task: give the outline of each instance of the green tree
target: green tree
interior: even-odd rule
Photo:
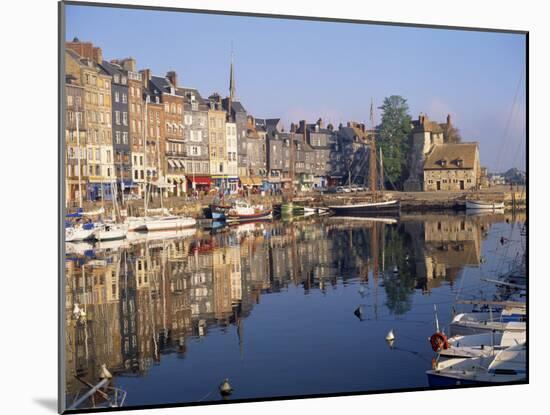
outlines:
[[[385,181],[398,188],[402,188],[403,181],[408,177],[407,158],[410,145],[411,119],[409,112],[409,108],[406,99],[400,96],[394,95],[385,98],[381,107],[378,108],[382,110],[382,119],[379,130],[378,148],[382,148]]]

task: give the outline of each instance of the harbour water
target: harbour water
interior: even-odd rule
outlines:
[[[468,310],[471,306],[456,304],[457,299],[492,299],[495,287],[484,279],[495,278],[519,262],[524,251],[522,228],[526,217],[501,214],[470,215],[446,214],[406,215],[397,220],[377,220],[328,217],[287,223],[279,221],[247,224],[211,231],[197,229],[179,233],[137,234],[127,241],[104,244],[67,244],[66,267],[66,357],[67,405],[89,384],[97,384],[104,363],[113,376],[112,384],[126,393],[124,406],[216,401],[223,400],[419,388],[428,386],[426,375],[434,355],[428,340],[434,328],[434,303],[442,326],[450,322],[453,311]],[[223,399],[217,388],[226,377],[235,391]],[[396,337],[391,347],[384,337],[392,329]]]

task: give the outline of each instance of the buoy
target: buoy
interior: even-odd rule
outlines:
[[[358,291],[362,296],[365,292],[365,290],[363,286],[360,286],[359,290]]]
[[[221,395],[224,396],[228,396],[232,394],[233,390],[227,378],[225,378],[221,385],[220,383],[219,390]]]
[[[362,320],[363,314],[363,306],[359,306],[354,310],[354,314],[361,320]]]
[[[100,378],[103,379],[110,379],[112,378],[112,374],[109,371],[106,366],[106,364],[102,364],[101,367]]]
[[[395,339],[395,335],[393,329],[391,329],[386,336],[386,341],[391,342],[393,342]]]

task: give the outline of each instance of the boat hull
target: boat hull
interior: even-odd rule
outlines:
[[[254,214],[248,214],[228,215],[228,216],[226,220],[230,222],[241,222],[250,221],[267,220],[271,220],[272,218],[272,211],[270,210],[268,211],[262,212]]]
[[[473,385],[481,385],[485,383],[471,380],[460,379],[439,374],[434,371],[427,372],[428,381],[429,387],[448,387],[452,386]]]
[[[77,228],[65,228],[65,242],[69,242],[82,241],[91,240],[95,238],[95,234],[97,230],[96,228],[89,229]]]
[[[206,217],[214,220],[221,221],[225,220],[229,211],[231,208],[231,206],[211,204],[205,210]]]
[[[504,209],[504,203],[502,202],[494,202],[474,201],[466,201],[466,209],[471,210],[500,210]]]
[[[400,201],[396,200],[395,201],[367,203],[362,203],[343,205],[334,205],[329,207],[337,216],[351,216],[374,215],[392,215],[399,216],[401,206]]]
[[[165,218],[149,220],[146,220],[145,224],[147,231],[155,231],[170,230],[190,228],[196,226],[196,220],[191,218],[177,218]]]

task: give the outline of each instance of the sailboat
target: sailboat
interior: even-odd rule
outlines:
[[[337,215],[361,216],[366,215],[377,215],[382,214],[395,216],[400,214],[400,200],[394,199],[384,200],[383,190],[384,189],[383,180],[383,166],[382,149],[380,149],[379,165],[381,174],[380,179],[380,183],[381,195],[377,192],[376,179],[377,170],[375,138],[373,134],[370,145],[369,152],[369,169],[370,189],[373,195],[373,201],[354,203],[348,203],[340,205],[329,205],[329,208]],[[371,122],[374,132],[373,104],[371,102]],[[380,195],[383,200],[380,201]]]

